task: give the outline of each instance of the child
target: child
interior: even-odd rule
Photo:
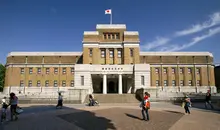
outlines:
[[[2,100],[2,111],[1,118],[1,122],[3,122],[3,120],[6,120],[6,113],[8,105],[7,100],[6,102],[6,98],[5,96]]]

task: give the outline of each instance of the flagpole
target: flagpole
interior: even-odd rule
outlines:
[[[110,22],[111,25],[112,23],[112,9],[111,9]]]

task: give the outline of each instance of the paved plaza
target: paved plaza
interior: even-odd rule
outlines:
[[[220,115],[218,106],[215,111],[208,110],[204,110],[204,104],[193,104],[194,108],[191,109],[192,113],[191,115],[185,115],[182,108],[178,105],[174,105],[169,103],[152,103],[152,106],[150,110],[150,121],[142,121],[141,110],[137,104],[102,104],[96,107],[87,107],[83,105],[67,105],[62,109],[55,109],[55,105],[36,105],[32,104],[26,105],[22,105],[24,112],[19,116],[19,120],[11,122],[12,121],[5,122],[0,125],[0,130],[62,130],[60,129],[69,130],[106,130],[110,129],[119,130],[180,130],[220,130]]]

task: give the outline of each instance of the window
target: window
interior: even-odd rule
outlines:
[[[180,68],[180,74],[183,74],[183,68]]]
[[[20,71],[21,74],[24,74],[24,68],[21,68]]]
[[[189,80],[188,83],[189,86],[192,86],[192,80]]]
[[[182,80],[180,80],[180,86],[184,86],[184,81]]]
[[[111,39],[111,34],[108,34],[108,39]]]
[[[156,80],[156,86],[159,86],[159,80]]]
[[[28,87],[32,87],[32,80],[29,80],[28,83]]]
[[[172,68],[172,74],[175,74],[175,68]]]
[[[46,74],[49,74],[50,70],[49,68],[46,68]]]
[[[144,86],[145,85],[144,80],[144,76],[141,76],[141,85]]]
[[[164,75],[165,74],[167,73],[167,68],[163,68]]]
[[[74,80],[71,80],[71,87],[74,87]]]
[[[93,51],[91,47],[89,50],[89,56],[92,57],[92,55]]]
[[[112,39],[115,39],[116,38],[114,33],[113,35],[112,33]]]
[[[102,34],[104,35],[104,39],[107,39],[107,34]]]
[[[164,86],[167,86],[167,80],[164,80]]]
[[[41,83],[39,79],[37,82],[37,87],[40,87],[41,85]]]
[[[66,87],[66,81],[64,79],[62,82],[62,87]]]
[[[24,80],[21,80],[20,83],[20,87],[24,87]]]
[[[200,86],[200,80],[197,80],[196,84],[198,85],[196,86]]]
[[[81,76],[81,86],[84,86],[84,76]]]
[[[32,74],[33,72],[33,68],[29,68],[29,74]]]
[[[58,68],[54,68],[54,73],[57,74],[58,72]]]
[[[54,80],[54,87],[57,87],[58,85],[57,80]]]
[[[155,73],[158,74],[159,72],[159,68],[155,68]]]
[[[172,86],[176,86],[176,81],[174,80],[172,80]]]
[[[41,73],[41,68],[37,68],[38,75],[39,74]]]
[[[104,58],[105,56],[105,50],[101,50],[101,57]]]
[[[63,68],[62,71],[63,74],[66,74],[66,68]]]
[[[130,56],[133,57],[133,48],[130,48]]]
[[[45,86],[48,87],[49,85],[49,80],[46,80],[45,82]]]
[[[200,68],[196,68],[196,73],[199,74],[200,74]]]
[[[74,74],[74,67],[71,68],[71,73]]]
[[[119,50],[118,51],[118,58],[121,58],[121,52],[123,51]]]
[[[116,39],[121,39],[119,37],[119,33],[116,34]]]
[[[190,68],[188,68],[188,73],[191,73],[192,71],[192,69]]]
[[[109,50],[109,54],[110,58],[113,58],[114,56],[114,52],[113,51],[115,50]]]

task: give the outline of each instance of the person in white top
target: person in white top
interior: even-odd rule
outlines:
[[[58,107],[62,108],[63,104],[63,98],[60,92],[57,94],[59,94],[58,99],[58,103],[56,107],[57,109]]]
[[[1,117],[1,121],[2,123],[5,119],[6,121],[6,115],[8,104],[6,100],[6,98],[5,96],[2,100],[1,105],[2,103],[2,110]]]

